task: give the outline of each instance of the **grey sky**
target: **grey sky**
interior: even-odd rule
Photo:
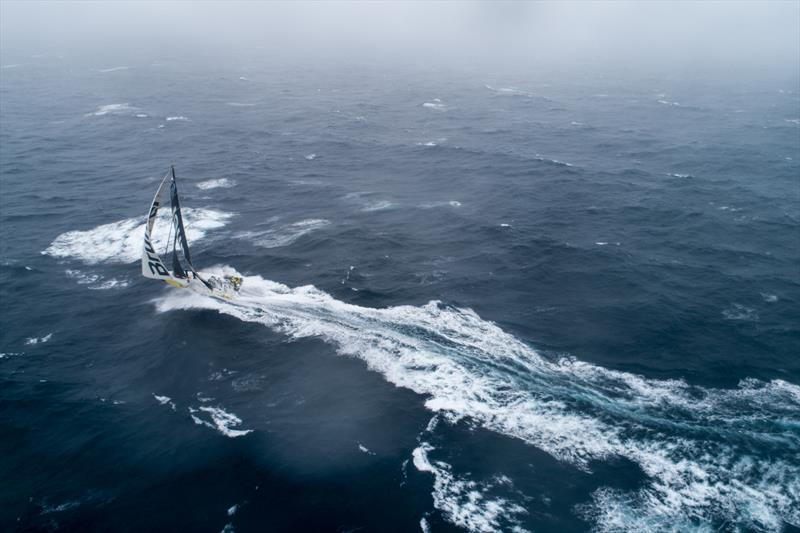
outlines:
[[[81,54],[95,52],[130,54],[185,54],[193,52],[211,57],[250,49],[301,60],[317,57],[365,58],[372,60],[416,60],[424,62],[485,61],[514,64],[602,64],[637,65],[643,62],[677,66],[761,65],[796,70],[800,51],[800,1],[762,2],[435,2],[321,2],[317,3],[197,2],[19,2],[4,0],[0,4],[0,41],[6,61],[11,53]]]

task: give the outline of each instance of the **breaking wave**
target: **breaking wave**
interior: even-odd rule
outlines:
[[[422,104],[422,107],[438,111],[442,111],[446,110],[446,106],[439,98],[435,98],[432,102],[426,102]]]
[[[119,114],[130,113],[136,110],[137,108],[132,106],[128,103],[124,103],[120,104],[112,104],[100,106],[93,112],[88,113],[84,116],[102,116],[112,114]]]
[[[293,338],[318,337],[335,346],[338,353],[358,358],[393,384],[426,396],[425,407],[452,420],[466,418],[485,428],[521,440],[587,472],[593,461],[624,457],[639,465],[647,478],[638,489],[627,491],[601,487],[581,510],[602,531],[681,530],[709,530],[721,526],[759,531],[781,530],[785,522],[800,527],[800,387],[781,380],[768,381],[744,380],[736,389],[711,389],[687,384],[680,380],[655,380],[570,359],[550,360],[472,311],[432,302],[420,307],[404,306],[376,309],[347,304],[311,286],[292,288],[255,276],[247,276],[236,302],[224,302],[185,292],[170,292],[155,302],[159,312],[183,309],[210,309],[278,330]],[[435,474],[434,491],[456,492],[458,481],[446,467],[426,460],[428,451],[423,443],[413,457],[418,468]],[[443,511],[456,524],[459,516]]]
[[[231,188],[236,185],[236,181],[231,179],[225,178],[219,178],[217,179],[213,179],[200,182],[196,184],[196,187],[202,190],[207,190],[217,188]]]
[[[52,257],[77,259],[87,264],[108,263],[133,263],[141,258],[144,235],[144,215],[101,225],[89,230],[70,231],[60,235],[41,253]],[[199,209],[187,208],[183,210],[186,227],[187,240],[195,242],[203,238],[207,231],[223,227],[234,214],[207,209]],[[153,233],[154,246],[158,249],[164,249],[169,235]],[[163,227],[168,223],[164,220],[155,223]],[[163,209],[159,216],[169,217],[168,213]],[[86,283],[98,281],[94,279]]]
[[[252,432],[254,430],[248,429],[244,430],[234,429],[242,424],[242,420],[234,414],[227,412],[221,408],[215,407],[202,406],[197,409],[190,407],[188,409],[191,417],[195,424],[209,427],[216,430],[223,435],[232,438],[243,436]]]
[[[484,86],[495,94],[499,96],[522,96],[530,98],[534,96],[534,94],[528,91],[522,90],[515,87],[505,87],[497,88],[487,85]]]

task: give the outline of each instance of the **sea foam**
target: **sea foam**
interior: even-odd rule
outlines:
[[[41,253],[52,257],[76,259],[88,264],[107,263],[133,263],[141,258],[145,229],[144,216],[126,219],[98,226],[92,229],[70,231],[60,235]],[[187,239],[192,243],[202,239],[208,231],[223,227],[234,214],[208,209],[184,208],[183,212],[186,226]],[[155,248],[161,250],[166,246],[168,235],[164,232],[154,232],[153,239]],[[157,224],[163,227],[169,222],[160,215]],[[92,283],[98,279],[88,281]]]

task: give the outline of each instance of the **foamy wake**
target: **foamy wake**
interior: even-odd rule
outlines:
[[[379,309],[362,307],[339,301],[312,286],[292,288],[253,275],[245,278],[240,298],[230,304],[187,292],[170,292],[156,302],[158,311],[198,308],[213,309],[249,322],[261,323],[294,338],[318,337],[332,344],[340,354],[359,358],[390,382],[425,396],[425,407],[450,419],[466,418],[490,430],[519,439],[581,469],[588,470],[592,461],[624,457],[639,465],[648,478],[639,489],[630,491],[602,488],[596,491],[591,502],[580,510],[602,531],[747,529],[757,531],[779,531],[785,522],[800,527],[800,387],[783,381],[744,380],[736,389],[707,389],[676,380],[652,380],[570,359],[551,361],[468,309],[459,309],[432,302],[420,307],[402,306]],[[468,485],[462,489],[453,471],[426,458],[429,451],[423,444],[414,455],[416,467],[434,473],[434,495],[448,493],[457,504],[450,508],[440,499],[443,514],[454,523],[462,524],[462,511],[481,516],[485,527],[493,528],[492,498],[473,496]],[[472,525],[474,531],[486,530],[483,526]]]
[[[141,258],[144,235],[144,225],[145,215],[102,225],[89,230],[69,231],[58,236],[42,254],[58,258],[69,258],[79,260],[87,264],[108,263],[133,263]],[[207,209],[184,208],[183,213],[186,227],[187,239],[192,242],[196,242],[204,237],[207,231],[223,227],[234,214]],[[156,249],[160,250],[165,248],[168,237],[167,233],[154,230],[153,238]],[[162,210],[156,223],[156,229],[168,226],[168,212]],[[87,281],[93,283],[98,279]]]
[[[236,185],[236,181],[231,179],[225,178],[220,178],[216,179],[212,179],[200,182],[195,185],[202,190],[206,190],[218,188],[231,188]]]
[[[266,248],[274,248],[288,245],[294,242],[302,236],[328,226],[330,221],[322,219],[307,219],[298,222],[271,229],[260,231],[239,232],[234,237],[250,241],[254,245]]]

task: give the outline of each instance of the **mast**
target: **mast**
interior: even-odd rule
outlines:
[[[210,289],[213,287],[201,277],[193,265],[191,258],[181,211],[177,189],[176,176],[173,164],[171,166],[171,201],[173,210],[173,214],[176,225],[176,241],[179,237],[184,258],[194,276]],[[173,246],[173,272],[176,276],[183,277],[188,277],[188,273],[183,268],[180,262],[175,246]]]

